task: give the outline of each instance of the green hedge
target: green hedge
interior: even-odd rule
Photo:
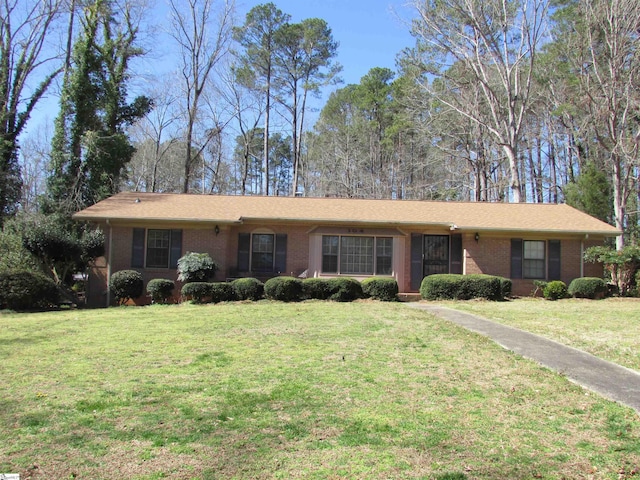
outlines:
[[[111,293],[119,304],[123,304],[129,299],[133,300],[142,296],[144,288],[143,276],[138,272],[134,270],[122,270],[112,274],[110,279],[109,286]]]
[[[582,298],[593,299],[605,297],[608,289],[606,284],[603,279],[595,277],[584,277],[573,279],[568,288],[568,295],[577,298]]]
[[[0,309],[23,310],[50,308],[58,305],[60,297],[58,288],[53,280],[39,273],[23,270],[8,270],[0,273]]]
[[[559,280],[555,280],[547,283],[543,290],[543,295],[545,299],[550,300],[558,300],[567,297],[567,293],[568,289],[565,283]]]
[[[236,294],[232,283],[220,282],[209,283],[210,298],[212,303],[216,303],[236,300]]]
[[[266,297],[273,300],[277,300],[287,302],[298,301],[302,299],[302,279],[286,276],[272,278],[266,281],[264,285],[264,292]]]
[[[363,280],[361,284],[364,296],[383,301],[396,301],[399,290],[397,281],[393,278],[382,277],[382,278],[374,277]]]
[[[429,300],[466,300],[474,298],[482,298],[490,300],[501,300],[505,298],[507,292],[511,292],[511,282],[507,279],[500,277],[480,274],[472,275],[444,274],[436,274],[425,277],[421,283],[420,292],[422,298]]]
[[[249,300],[256,301],[262,299],[264,296],[264,284],[260,281],[258,279],[249,277],[250,278],[241,278],[233,280],[232,285],[235,291],[236,298],[239,300]]]
[[[304,298],[308,299],[327,300],[331,294],[331,285],[327,279],[319,278],[308,278],[303,280],[303,294]]]
[[[329,299],[334,301],[343,302],[350,302],[364,297],[361,283],[354,279],[349,277],[339,277],[326,280],[329,283],[330,291]]]
[[[164,279],[153,279],[148,282],[146,290],[150,297],[151,297],[152,303],[167,303],[169,298],[172,296],[172,293],[175,288],[175,284],[172,280]]]
[[[181,294],[184,299],[189,300],[195,303],[204,303],[211,298],[211,284],[207,282],[191,282],[184,285],[181,290]]]

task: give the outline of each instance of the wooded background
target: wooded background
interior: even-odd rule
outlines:
[[[640,80],[640,3],[635,0],[413,0],[411,30],[415,43],[398,53],[396,70],[375,66],[356,84],[342,85],[336,57],[339,47],[328,24],[320,17],[295,22],[271,2],[253,7],[244,18],[237,18],[231,0],[170,0],[164,31],[177,56],[153,61],[175,65],[172,71],[137,82],[136,59],[153,59],[153,50],[142,46],[147,18],[156,7],[139,0],[0,0],[0,219],[33,213],[67,216],[120,190],[211,194],[327,196],[461,201],[566,202],[626,231],[617,246],[637,240],[639,202]],[[54,126],[25,131],[34,109],[47,93],[60,96]],[[311,99],[327,99],[319,111],[311,111]]]

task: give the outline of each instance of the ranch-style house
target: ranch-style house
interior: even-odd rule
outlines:
[[[177,280],[176,261],[187,252],[208,252],[220,267],[214,280],[221,281],[250,276],[264,280],[277,275],[297,276],[301,278],[347,276],[361,280],[373,276],[389,276],[397,280],[401,294],[417,293],[424,277],[435,273],[484,274],[499,275],[513,280],[513,294],[530,295],[535,280],[561,280],[567,283],[579,276],[602,276],[602,266],[583,262],[584,249],[621,234],[619,230],[567,205],[510,203],[458,202],[291,197],[234,196],[124,192],[117,194],[75,214],[74,219],[93,223],[105,232],[106,252],[89,271],[87,298],[88,305],[99,306],[111,304],[107,281],[114,272],[127,269],[139,270],[146,282],[154,278]]]

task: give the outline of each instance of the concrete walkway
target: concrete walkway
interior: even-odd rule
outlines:
[[[640,373],[601,359],[582,351],[561,344],[543,337],[508,326],[496,323],[475,315],[436,305],[414,302],[405,304],[411,307],[426,311],[436,316],[457,324],[467,329],[490,338],[503,347],[525,357],[535,361],[565,376],[572,381],[607,398],[631,407],[640,413]]]

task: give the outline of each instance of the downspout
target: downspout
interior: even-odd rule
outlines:
[[[109,307],[111,304],[111,295],[109,283],[111,276],[111,263],[112,259],[113,245],[112,226],[109,219],[106,219],[106,223],[109,228],[109,249],[107,261],[107,275],[106,298],[106,307]]]
[[[580,248],[580,277],[583,278],[584,276],[584,240],[589,238],[589,234],[585,234],[585,238],[581,239]]]

